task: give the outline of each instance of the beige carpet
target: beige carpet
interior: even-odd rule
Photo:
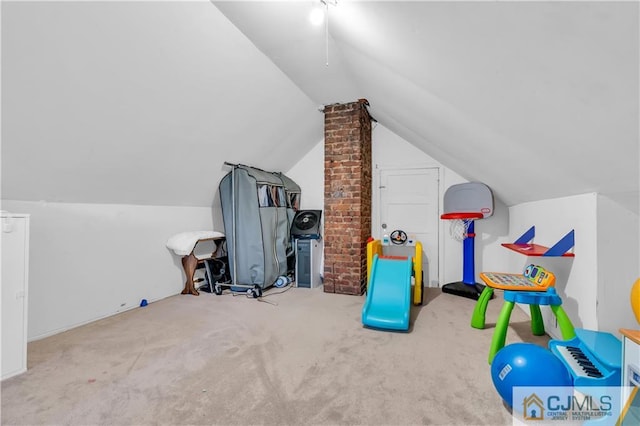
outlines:
[[[469,324],[475,301],[429,289],[422,307],[412,308],[412,327],[408,333],[377,331],[361,327],[360,315],[364,297],[328,294],[319,289],[292,289],[276,295],[280,289],[269,290],[262,301],[230,295],[175,296],[29,344],[28,372],[2,382],[2,425],[142,425],[259,424],[282,425],[326,424],[337,425],[402,425],[425,424],[494,425],[511,424],[511,417],[492,385],[487,355],[495,321],[502,304],[501,294],[489,303],[486,330],[472,329]],[[526,314],[515,308],[506,342],[529,341],[545,346],[548,338],[531,336]]]

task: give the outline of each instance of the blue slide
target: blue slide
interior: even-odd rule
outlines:
[[[374,328],[405,331],[409,330],[409,323],[411,296],[412,258],[402,260],[381,258],[375,255],[372,264],[367,295],[362,311],[362,323],[366,326]]]

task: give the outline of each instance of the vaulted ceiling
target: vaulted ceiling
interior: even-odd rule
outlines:
[[[4,199],[210,206],[227,161],[286,171],[323,138],[322,105],[368,98],[372,116],[381,124],[469,180],[483,181],[506,205],[596,191],[636,206],[639,183],[639,10],[637,2],[547,2],[421,1],[397,2],[339,0],[328,5],[328,26],[312,26],[307,17],[318,1],[72,2],[2,2],[2,195]]]

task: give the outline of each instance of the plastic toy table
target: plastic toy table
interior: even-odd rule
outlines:
[[[521,291],[525,291],[546,292],[550,284],[555,283],[555,278],[546,282],[542,285],[538,285],[521,274],[486,272],[481,272],[480,277],[486,285],[477,301],[472,317],[471,326],[478,329],[484,329],[485,325],[485,315],[488,302],[493,296],[494,289]],[[532,311],[532,318],[534,318],[534,314]]]
[[[502,275],[511,275],[513,274],[501,274],[481,273],[480,276],[487,285],[480,296],[475,306],[471,322],[472,328],[485,329],[485,316],[487,305],[492,296],[495,288],[504,288],[505,284],[513,288],[517,288],[521,285],[522,290],[504,290],[504,304],[497,320],[490,348],[488,360],[490,365],[498,351],[504,346],[510,318],[515,302],[529,305],[531,316],[531,326],[532,334],[538,336],[545,334],[544,324],[539,305],[549,306],[556,317],[563,339],[568,340],[575,337],[575,329],[569,318],[562,307],[562,300],[557,294],[554,287],[549,287],[544,291],[526,291],[531,288],[529,284],[523,285],[524,281],[515,276],[511,276],[504,282]],[[493,275],[499,276],[497,280]]]
[[[513,308],[516,303],[529,304],[531,315],[531,327],[533,335],[545,335],[544,325],[539,305],[549,305],[557,320],[563,340],[570,340],[576,336],[575,329],[569,318],[561,306],[562,302],[560,297],[556,293],[555,288],[551,287],[545,292],[509,291],[504,291],[504,298],[505,302],[502,308],[497,321],[489,352],[488,361],[490,365],[498,351],[504,347],[508,325]]]

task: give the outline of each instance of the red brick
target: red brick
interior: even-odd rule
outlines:
[[[368,101],[361,99],[356,102],[329,105],[325,106],[325,249],[325,291],[346,294],[362,294],[366,273],[366,239],[370,236],[371,222],[371,119],[366,108]]]

